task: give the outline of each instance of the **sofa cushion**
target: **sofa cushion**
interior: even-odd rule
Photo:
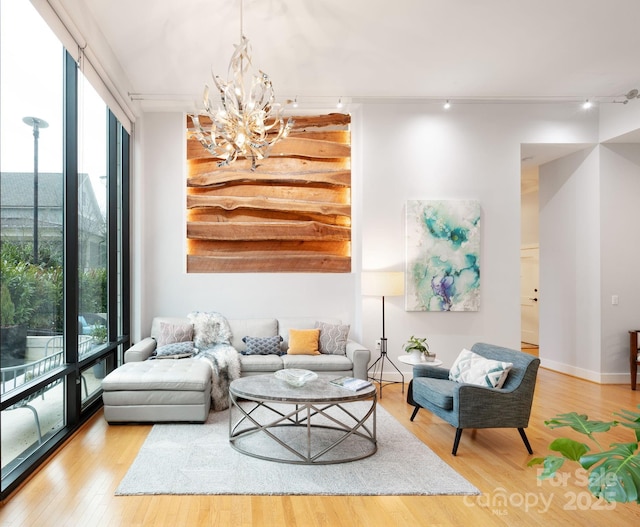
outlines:
[[[168,360],[133,362],[123,364],[107,375],[102,381],[102,387],[105,392],[127,390],[134,391],[138,390],[195,391],[210,391],[211,381],[211,367],[207,362],[193,359]]]
[[[244,336],[261,337],[275,336],[278,335],[278,321],[274,318],[265,318],[261,319],[228,319],[232,334],[231,345],[240,352],[246,350],[246,345],[242,340]]]
[[[318,345],[319,347],[319,329],[289,329],[289,347],[286,354],[294,354],[317,355],[319,354]]]
[[[193,326],[190,322],[174,324],[161,321],[160,324],[160,333],[157,339],[157,343],[158,347],[162,347],[166,345],[171,344],[192,341],[193,339]]]
[[[413,399],[420,403],[420,397],[437,406],[446,410],[453,410],[453,395],[456,384],[455,382],[447,379],[440,379],[428,377],[415,377],[412,382]]]
[[[203,312],[196,311],[189,313],[188,317],[193,324],[194,330],[194,345],[200,350],[204,350],[212,348],[215,344],[230,344],[232,335],[230,327],[226,318],[219,313],[215,312]]]
[[[318,372],[327,371],[345,371],[352,370],[353,366],[351,361],[346,356],[338,355],[292,355],[288,354],[281,357],[284,368],[306,369]]]
[[[323,354],[340,354],[344,355],[346,352],[346,346],[350,327],[349,325],[335,324],[330,324],[323,322],[317,321],[315,325],[320,329],[319,342],[319,351]]]
[[[240,355],[242,375],[246,375],[248,373],[266,373],[275,371],[283,368],[283,362],[281,357],[277,355]]]
[[[488,359],[469,350],[463,349],[452,365],[449,374],[449,379],[456,382],[465,383],[494,388],[501,388],[505,381],[509,372],[513,366],[512,363]]]
[[[247,336],[242,339],[246,346],[246,348],[239,353],[245,355],[268,355],[273,354],[278,355],[282,355],[283,353],[280,346],[282,339],[278,334],[274,336],[260,337],[255,337]]]

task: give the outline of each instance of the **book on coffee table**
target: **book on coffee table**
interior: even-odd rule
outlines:
[[[332,380],[329,382],[332,384],[346,388],[353,391],[358,391],[367,387],[371,385],[369,381],[356,378],[343,376]]]

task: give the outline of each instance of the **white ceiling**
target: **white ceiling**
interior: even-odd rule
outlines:
[[[244,32],[253,46],[253,64],[271,75],[278,97],[305,99],[443,98],[490,99],[622,99],[629,90],[640,87],[639,51],[640,47],[640,0],[428,0],[244,0]],[[142,94],[142,100],[197,100],[205,83],[211,83],[210,71],[226,78],[228,62],[240,32],[240,0],[59,0],[91,46],[103,34],[124,74],[113,77],[128,84],[127,92]],[[98,31],[86,24],[87,8],[97,23]]]

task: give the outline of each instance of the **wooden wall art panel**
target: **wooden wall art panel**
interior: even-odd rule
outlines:
[[[230,166],[218,167],[217,160],[195,139],[192,121],[187,116],[187,273],[223,272],[351,272],[351,158],[350,115],[341,114],[327,115],[293,117],[295,122],[289,136],[275,145],[267,159],[262,161],[256,171],[251,171],[251,162],[241,158]],[[206,117],[201,117],[201,124],[206,124]]]

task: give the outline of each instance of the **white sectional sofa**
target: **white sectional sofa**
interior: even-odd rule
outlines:
[[[191,323],[189,318],[156,317],[153,321],[149,336],[134,345],[125,352],[125,364],[108,375],[102,382],[105,419],[110,423],[179,421],[204,422],[208,415],[213,394],[216,390],[216,376],[206,362],[192,358],[152,360],[147,360],[155,354],[162,327],[180,327]],[[371,354],[369,349],[346,337],[345,328],[338,319],[324,318],[263,318],[259,319],[227,319],[232,333],[231,344],[240,355],[240,376],[267,374],[283,368],[309,369],[316,372],[367,379],[367,369]],[[332,353],[307,354],[288,354],[290,330],[314,329],[319,323],[327,335],[335,333],[327,329],[340,328],[340,337],[331,342]],[[249,337],[254,342],[277,336],[281,337],[279,354],[243,354],[248,352],[244,338]],[[219,389],[213,403],[216,410],[215,402],[226,397],[224,389]],[[237,367],[236,353],[227,346],[233,355]],[[279,339],[266,339],[277,344]]]
[[[242,376],[268,373],[285,368],[300,368],[320,372],[327,372],[367,379],[367,369],[371,354],[370,350],[350,338],[346,344],[345,355],[331,354],[309,355],[240,355]],[[317,322],[338,325],[342,324],[339,319],[325,318],[306,318],[291,318],[227,319],[233,333],[231,344],[240,354],[247,349],[242,339],[246,337],[266,337],[279,335],[282,337],[281,350],[285,354],[289,346],[289,329],[313,329]],[[124,357],[125,363],[145,360],[154,354],[162,322],[170,324],[186,324],[190,322],[188,318],[166,317],[154,317],[150,335],[127,350]]]

